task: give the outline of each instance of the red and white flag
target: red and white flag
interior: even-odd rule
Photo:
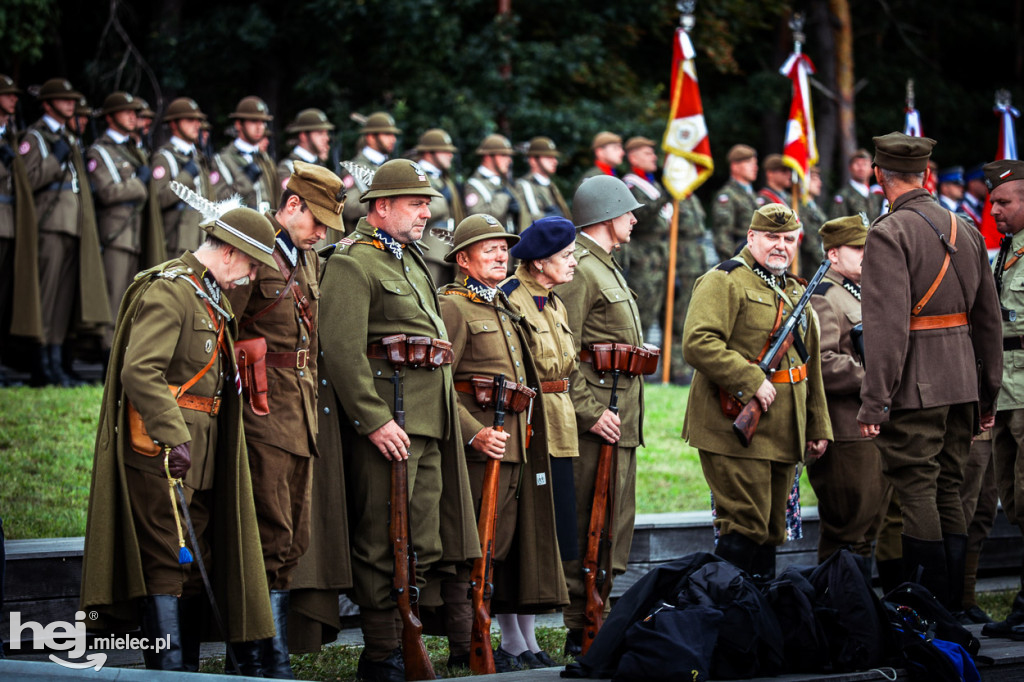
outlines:
[[[905,110],[905,121],[903,133],[908,136],[919,137],[923,136],[920,114],[913,106],[908,106]]]
[[[674,42],[671,87],[671,106],[668,123],[662,142],[662,148],[666,153],[662,181],[666,188],[677,201],[685,199],[712,175],[713,163],[694,62],[695,51],[687,33],[683,28],[677,28]]]
[[[1015,130],[1015,119],[1020,117],[1020,112],[1007,101],[999,100],[994,108],[994,112],[1000,119],[998,139],[998,144],[994,160],[1018,160]],[[981,229],[980,230],[985,240],[990,256],[994,258],[999,248],[999,243],[1002,237],[991,215],[991,203],[987,197],[983,209]]]
[[[802,187],[806,187],[805,177],[810,167],[818,161],[818,154],[809,86],[808,75],[816,72],[810,59],[798,49],[792,53],[779,71],[793,82],[793,92],[783,152],[783,163],[797,173]]]

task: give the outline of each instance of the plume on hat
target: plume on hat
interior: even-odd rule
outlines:
[[[364,189],[370,187],[376,172],[360,164],[355,163],[351,161],[341,161],[340,165],[355,178],[358,185]]]
[[[173,192],[187,204],[201,215],[201,224],[217,221],[223,215],[229,211],[244,206],[241,196],[237,194],[226,200],[218,202],[214,202],[204,197],[177,181],[171,181],[169,185]]]

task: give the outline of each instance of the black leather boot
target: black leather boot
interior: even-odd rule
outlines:
[[[942,540],[928,541],[903,534],[902,539],[904,576],[907,581],[917,582],[928,590],[945,606],[949,603],[950,582],[947,567],[945,546]],[[962,567],[959,578],[961,585],[960,593],[962,594]]]
[[[164,640],[169,645],[158,653],[152,646],[143,652],[147,669],[175,671],[184,671],[182,652],[179,612],[179,599],[172,595],[153,595],[142,598],[142,610],[141,629],[143,634],[151,643],[158,639]]]
[[[583,629],[569,629],[566,633],[566,638],[564,648],[564,655],[569,658],[576,659],[582,656]]]
[[[55,381],[50,368],[50,359],[48,350],[48,346],[35,345],[32,349],[32,358],[30,380],[30,386],[35,387],[42,387],[54,385]]]
[[[232,664],[230,655],[225,657],[225,675],[240,675],[252,677],[262,677],[262,654],[264,642],[269,640],[259,640],[257,641],[233,642],[227,643],[237,663],[237,668]]]
[[[270,598],[276,634],[273,638],[264,640],[262,654],[262,668],[263,676],[267,678],[284,679],[295,679],[290,663],[287,634],[287,620],[289,605],[289,590],[270,590]]]
[[[776,545],[759,545],[753,557],[751,577],[757,582],[766,584],[772,581],[776,576]]]
[[[947,602],[944,604],[951,613],[960,615],[964,610],[963,600],[964,592],[964,582],[968,536],[964,534],[950,534],[943,536],[948,580],[948,589]]]
[[[66,387],[74,387],[84,385],[83,381],[74,378],[69,374],[67,370],[70,366],[71,359],[69,354],[66,362],[61,345],[49,345],[51,371],[59,386]]]
[[[1024,627],[1024,588],[1016,596],[1011,607],[1011,611],[1005,620],[985,624],[982,629],[982,634],[989,637],[1010,638],[1015,628],[1019,628]]]
[[[200,644],[206,618],[206,599],[201,595],[179,599],[181,641],[183,669],[189,672],[198,672],[200,660]]]
[[[755,570],[756,556],[760,548],[754,541],[739,533],[729,533],[720,535],[715,551],[716,555],[728,561],[738,568],[753,576]],[[772,560],[774,565],[774,549],[773,547]]]

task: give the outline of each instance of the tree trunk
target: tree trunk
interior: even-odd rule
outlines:
[[[808,41],[812,49],[808,51],[817,70],[815,80],[832,93],[836,93],[836,60],[834,35],[828,0],[815,0],[809,4],[807,26]],[[834,187],[834,166],[837,131],[837,109],[835,101],[826,94],[812,88],[813,112],[819,160],[817,164],[822,173],[824,187]]]
[[[854,100],[854,70],[853,43],[850,10],[848,0],[828,0],[835,22],[836,84],[836,94],[838,98],[840,150],[841,159],[839,184],[845,184],[849,178],[848,161],[857,148]]]

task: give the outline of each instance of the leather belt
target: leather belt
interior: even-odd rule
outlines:
[[[64,183],[54,182],[44,187],[42,191],[71,191],[78,192],[77,186],[73,183]]]
[[[551,381],[544,381],[540,382],[541,393],[565,393],[569,391],[570,385],[570,380],[567,378]]]
[[[266,352],[266,366],[276,368],[288,368],[303,369],[308,366],[309,349],[302,349],[295,352]]]
[[[1004,351],[1011,351],[1024,349],[1024,337],[1017,336],[1015,337],[1005,337],[1002,341]]]
[[[222,401],[220,396],[211,397],[199,396],[193,394],[187,393],[177,396],[178,386],[167,385],[172,394],[176,395],[176,401],[179,407],[195,411],[207,413],[212,417],[218,416]]]
[[[793,367],[789,369],[775,370],[769,377],[770,383],[782,383],[795,384],[806,380],[807,376],[807,365],[804,364],[797,367]]]
[[[909,326],[910,331],[949,328],[964,326],[968,325],[968,318],[966,312],[943,315],[921,316],[911,316]]]

